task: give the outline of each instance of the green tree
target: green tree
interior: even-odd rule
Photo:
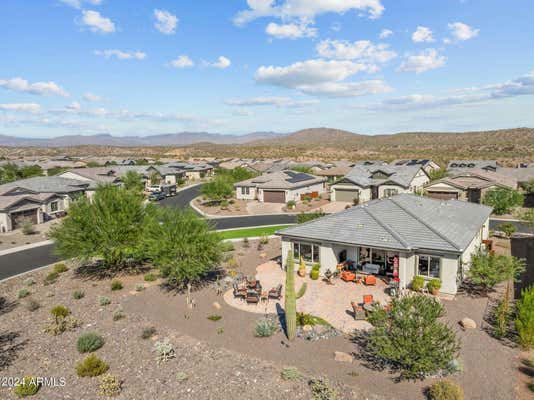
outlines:
[[[12,182],[18,180],[32,177],[37,176],[43,176],[43,171],[41,167],[37,165],[28,166],[20,167],[13,163],[5,163],[0,169],[0,184],[5,183]]]
[[[512,279],[517,280],[519,276],[525,269],[525,264],[524,260],[509,256],[490,254],[486,254],[479,252],[471,256],[471,264],[467,274],[470,281],[475,284],[480,286],[486,292],[493,289],[499,283]]]
[[[518,213],[517,217],[519,218],[521,222],[528,226],[532,234],[534,234],[534,209],[528,209],[528,210]]]
[[[500,225],[499,224],[498,230],[499,230],[504,233],[507,238],[511,238],[512,235],[516,232],[516,228],[515,225],[509,222],[507,222]]]
[[[442,168],[439,168],[441,169],[429,171],[428,174],[430,178],[431,181],[434,181],[439,180],[445,178],[450,175],[448,171],[446,169]]]
[[[522,290],[520,299],[516,305],[516,315],[515,326],[519,337],[519,341],[522,346],[527,349],[531,349],[534,348],[534,286],[530,286]]]
[[[368,335],[368,349],[380,362],[385,360],[396,370],[400,371],[400,377],[409,379],[423,378],[428,374],[434,374],[449,367],[451,362],[457,355],[460,349],[459,342],[451,328],[439,320],[446,313],[444,308],[436,299],[423,295],[414,295],[392,300],[390,310],[386,312],[381,308],[377,307],[369,316],[369,322],[375,327]]]
[[[124,189],[140,194],[142,193],[145,187],[142,175],[136,172],[137,171],[129,170],[121,179]]]
[[[43,170],[42,169],[39,165],[32,165],[30,166],[25,166],[19,169],[19,175],[20,179],[24,179],[33,177],[38,176],[43,176],[44,174]]]
[[[510,213],[514,207],[521,206],[523,203],[523,195],[516,190],[501,188],[496,188],[488,191],[485,195],[483,199],[483,204],[493,207],[494,214],[499,215]]]
[[[211,181],[204,184],[201,188],[201,194],[207,198],[213,200],[220,201],[224,199],[230,198],[234,193],[233,180],[227,176],[221,175],[223,176],[217,176]]]
[[[286,333],[289,341],[295,340],[296,335],[296,327],[297,323],[296,310],[296,304],[295,281],[294,260],[293,253],[289,250],[286,265],[286,276],[285,299],[285,306],[284,311],[285,315]]]
[[[59,224],[52,228],[50,235],[56,242],[55,253],[64,258],[73,258],[85,263],[92,258],[101,258],[105,266],[111,268],[120,268],[126,265],[131,261],[140,261],[143,257],[140,244],[141,237],[146,217],[146,210],[141,196],[131,191],[108,185],[104,185],[97,189],[92,201],[84,197],[77,200],[70,206],[68,216]]]
[[[150,261],[160,269],[161,273],[171,284],[183,288],[189,283],[198,282],[217,266],[222,257],[222,242],[219,234],[211,230],[211,226],[206,220],[199,217],[191,210],[187,210],[163,208],[153,208],[149,213],[143,236],[143,243],[144,251]]]

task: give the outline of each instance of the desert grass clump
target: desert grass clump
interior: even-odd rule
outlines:
[[[100,385],[100,389],[99,393],[103,396],[109,397],[113,397],[119,395],[122,390],[122,382],[115,376],[107,373],[102,376]]]
[[[135,287],[135,289],[137,292],[141,292],[141,291],[145,290],[145,287],[143,283],[137,283]]]
[[[44,331],[55,336],[59,335],[68,330],[73,330],[78,327],[80,323],[77,319],[70,315],[71,311],[66,307],[62,305],[57,305],[52,308],[50,312],[52,319],[47,326]]]
[[[285,367],[281,372],[281,378],[284,380],[293,380],[298,379],[301,375],[299,371],[296,367]]]
[[[156,361],[159,363],[168,361],[175,357],[175,352],[173,346],[170,342],[168,338],[166,338],[161,341],[156,341],[154,346],[156,353]]]
[[[213,314],[214,315],[210,315],[206,318],[214,322],[218,321],[222,319],[222,316],[221,315]]]
[[[30,295],[31,293],[28,289],[24,288],[19,290],[17,295],[18,299],[22,299]]]
[[[340,395],[338,391],[331,387],[328,381],[324,381],[319,379],[311,379],[309,382],[309,386],[312,393],[312,400],[336,400],[340,399]]]
[[[182,382],[186,381],[188,378],[188,374],[182,371],[178,371],[176,375],[176,380],[181,383]]]
[[[77,300],[82,299],[85,295],[84,291],[80,289],[75,289],[72,295],[73,298]]]
[[[67,266],[63,263],[57,263],[59,264],[55,264],[53,268],[53,271],[59,274],[66,272],[69,270]]]
[[[144,275],[144,280],[148,282],[152,282],[157,280],[157,278],[156,274],[153,273],[149,273]]]
[[[79,336],[76,344],[77,350],[81,353],[88,353],[96,351],[104,345],[104,339],[98,334],[94,332],[86,332]]]
[[[150,338],[156,334],[156,328],[154,327],[147,327],[145,328],[144,328],[141,334],[141,338],[146,340]]]
[[[119,280],[116,279],[111,282],[111,290],[114,291],[120,290],[123,289],[123,283]]]
[[[55,272],[51,272],[46,276],[44,281],[45,285],[54,284],[57,280],[59,277],[59,273]]]
[[[117,321],[122,319],[126,317],[126,315],[123,310],[122,307],[119,307],[113,314],[113,321]]]
[[[61,318],[65,318],[72,313],[71,312],[67,307],[66,307],[62,305],[55,305],[50,311],[51,315],[56,319]]]
[[[20,382],[15,385],[14,392],[18,397],[26,397],[35,395],[38,391],[40,387],[37,382],[36,377],[32,376],[25,376]]]
[[[23,281],[23,284],[26,286],[31,286],[35,284],[36,283],[34,279],[35,278],[29,277],[27,278]]]
[[[100,296],[99,299],[99,305],[102,306],[110,305],[111,301],[108,297],[104,296]]]
[[[441,380],[433,384],[432,384],[428,390],[428,396],[430,400],[463,400],[464,396],[462,388],[454,382],[447,380]]]
[[[108,371],[109,367],[107,363],[100,359],[94,354],[88,356],[82,361],[76,365],[76,372],[79,377],[93,377],[101,375]]]

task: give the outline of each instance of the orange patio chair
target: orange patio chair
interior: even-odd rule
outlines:
[[[342,280],[343,280],[346,282],[353,282],[356,278],[356,274],[353,273],[349,271],[343,271],[340,276]]]
[[[373,295],[364,295],[363,298],[363,302],[364,304],[368,304],[373,303],[374,299],[373,300]]]
[[[373,275],[369,275],[365,277],[365,285],[376,285],[376,277]]]

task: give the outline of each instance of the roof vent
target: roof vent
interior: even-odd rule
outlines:
[[[365,228],[364,227],[364,224],[360,224],[362,223],[358,224],[357,223],[356,228],[361,229]]]

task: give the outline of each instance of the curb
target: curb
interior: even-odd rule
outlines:
[[[261,225],[248,227],[242,228],[232,228],[226,229],[216,230],[216,232],[222,232],[239,230],[243,230],[260,228],[264,228],[276,226],[285,225],[298,225],[295,223],[289,223],[285,224],[279,224]]]
[[[49,268],[58,263],[54,263],[52,264],[51,264],[43,266],[18,274],[0,280],[0,284],[4,282],[8,281],[15,278],[30,274],[37,272],[46,268]]]
[[[224,242],[239,242],[244,241],[245,238],[236,238],[234,239],[228,239],[222,241]],[[271,235],[266,237],[269,239],[275,239],[279,237],[280,236],[275,235]],[[248,240],[258,240],[262,238],[263,237],[249,237]]]
[[[0,256],[2,256],[27,250],[34,248],[43,246],[48,245],[53,243],[53,240],[44,240],[46,241],[42,241],[26,245],[16,247],[0,251]]]

